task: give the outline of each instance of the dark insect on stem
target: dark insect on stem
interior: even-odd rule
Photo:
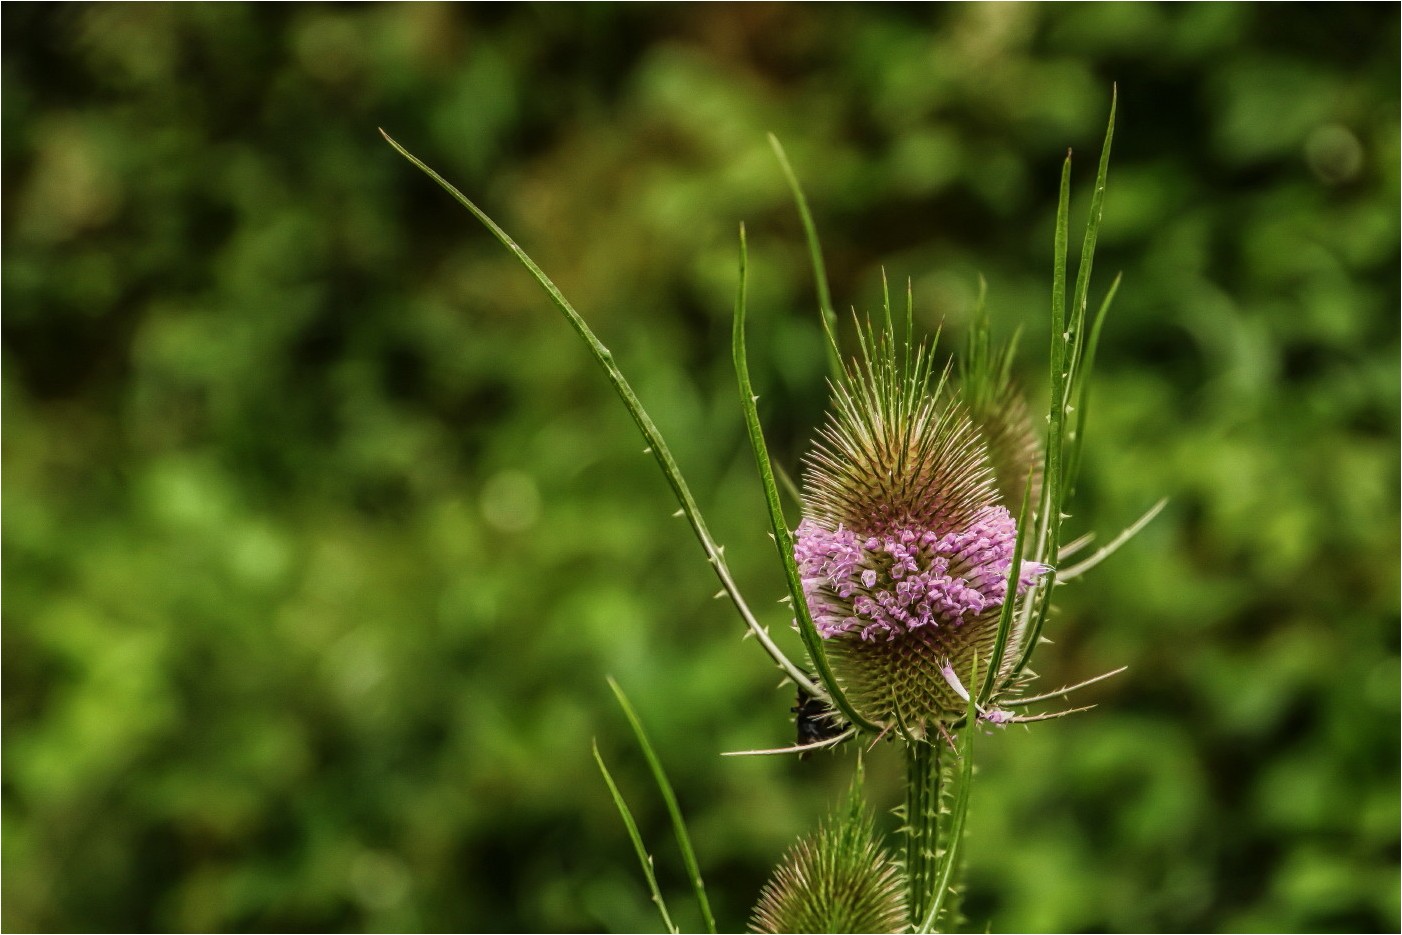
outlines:
[[[797,700],[795,706],[790,709],[795,715],[797,742],[800,746],[817,743],[837,737],[850,729],[849,725],[821,699],[808,692],[800,686],[797,690]],[[804,759],[809,755],[803,752],[799,758]]]

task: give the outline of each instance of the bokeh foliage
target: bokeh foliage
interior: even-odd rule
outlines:
[[[841,307],[875,305],[881,270],[913,279],[920,322],[959,335],[983,273],[999,330],[1025,325],[1024,381],[1040,391],[1057,165],[1074,144],[1081,213],[1112,81],[1120,83],[1120,120],[1098,270],[1126,276],[1102,349],[1083,479],[1070,526],[1110,535],[1163,494],[1173,502],[1137,542],[1066,593],[1039,660],[1049,687],[1128,663],[1092,713],[982,743],[966,911],[995,930],[1394,930],[1398,924],[1398,12],[1392,5],[1064,4],[1060,5],[5,5],[3,42],[4,926],[9,929],[639,930],[656,926],[626,837],[588,751],[597,736],[657,853],[663,888],[685,892],[664,816],[602,679],[611,672],[635,700],[678,787],[722,925],[739,926],[774,860],[845,788],[852,752],[806,760],[720,760],[719,751],[785,743],[791,699],[724,603],[621,406],[569,331],[506,253],[377,136],[383,125],[496,215],[594,322],[670,439],[745,589],[782,632],[781,592],[727,360],[737,221],[751,230],[751,361],[776,456],[793,467],[824,407],[823,358],[800,231],[764,134],[778,132],[810,191]],[[894,766],[875,751],[870,786],[879,806],[895,805]]]

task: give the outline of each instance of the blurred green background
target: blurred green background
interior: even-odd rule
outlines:
[[[788,743],[790,696],[725,603],[625,412],[574,336],[506,251],[378,137],[381,125],[476,198],[524,245],[594,323],[670,440],[750,600],[793,648],[727,357],[738,221],[752,243],[752,359],[775,454],[793,467],[824,410],[824,366],[802,236],[764,133],[778,132],[810,191],[840,306],[873,307],[883,264],[897,282],[913,278],[920,323],[960,336],[983,273],[999,332],[1026,325],[1025,382],[1041,394],[1055,188],[1061,155],[1075,146],[1076,217],[1082,218],[1113,81],[1122,108],[1093,299],[1121,269],[1126,279],[1106,334],[1074,530],[1112,535],[1165,494],[1171,506],[1132,546],[1065,593],[1038,666],[1049,688],[1127,663],[1130,673],[1091,691],[1092,714],[1000,734],[980,747],[967,907],[977,930],[1395,931],[1399,923],[1398,408],[1398,11],[1395,5],[1051,5],[6,5],[3,13],[4,333],[3,926],[10,930],[656,930],[634,857],[588,751],[596,737],[638,814],[683,925],[696,925],[660,804],[602,679],[613,673],[637,703],[676,782],[723,927],[739,928],[772,863],[845,786],[854,755],[723,761],[720,751]],[[871,755],[871,792],[883,811],[899,799],[891,749]]]

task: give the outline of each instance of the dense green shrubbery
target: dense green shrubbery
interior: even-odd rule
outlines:
[[[774,859],[844,787],[847,768],[830,760],[722,762],[718,751],[785,742],[790,699],[723,603],[621,408],[569,332],[507,254],[378,138],[382,124],[493,211],[595,323],[668,435],[756,604],[781,595],[727,364],[735,223],[750,223],[753,363],[777,455],[794,465],[823,406],[822,357],[800,233],[763,134],[783,137],[816,205],[840,304],[873,305],[881,271],[913,277],[921,322],[960,330],[983,272],[1000,327],[1027,326],[1027,383],[1039,381],[1057,167],[1066,144],[1093,150],[1115,79],[1122,112],[1098,268],[1126,274],[1103,350],[1076,526],[1112,533],[1165,493],[1173,503],[1133,546],[1066,594],[1041,666],[1055,685],[1129,663],[1095,712],[983,744],[967,911],[998,929],[1392,930],[1398,923],[1398,20],[1390,6],[990,5],[961,6],[430,6],[60,5],[4,10],[5,928],[639,929],[654,925],[627,842],[588,752],[597,735],[659,848],[665,825],[602,682],[612,672],[638,703],[679,786],[720,918],[738,925]],[[871,786],[892,791],[895,768],[876,753]],[[680,884],[676,861],[661,851],[664,886]]]

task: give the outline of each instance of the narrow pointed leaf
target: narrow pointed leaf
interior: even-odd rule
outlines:
[[[1068,499],[1074,496],[1078,477],[1087,421],[1090,383],[1103,324],[1121,283],[1123,274],[1117,274],[1099,308],[1093,322],[1087,341],[1079,377],[1075,408],[1075,425],[1072,436],[1067,469]]]
[[[1168,498],[1161,498],[1144,514],[1109,543],[1081,562],[1064,570],[1060,580],[1071,580],[1094,567],[1114,553],[1140,531],[1159,514],[1168,502]]]
[[[771,133],[769,140],[792,194],[804,228],[819,304],[822,325],[827,341],[827,348],[830,376],[835,380],[841,381],[843,372],[840,349],[836,337],[837,317],[832,302],[820,240],[802,187],[777,136]]]
[[[1126,671],[1128,667],[1124,666],[1072,685],[1065,686],[1059,689],[1039,695],[1011,700],[1004,703],[1007,707],[1020,707],[1065,696],[1080,689],[1110,678]]]
[[[1094,257],[1103,210],[1111,148],[1114,130],[1117,104],[1117,87],[1112,93],[1112,98],[1106,131],[1097,167],[1097,174],[1092,195],[1090,212],[1083,240],[1076,281],[1074,303],[1071,311],[1078,323],[1083,323],[1085,316]]]
[[[631,726],[637,741],[644,754],[670,816],[675,836],[707,931],[713,935],[717,930],[688,831],[673,789],[636,713],[619,685],[610,677],[608,683]]]
[[[674,935],[680,931],[673,922],[657,883],[652,860],[645,847],[633,816],[605,763],[598,749],[597,743],[593,743],[593,754],[599,769],[606,783],[633,845],[641,866],[654,902],[662,917],[666,929]]]

